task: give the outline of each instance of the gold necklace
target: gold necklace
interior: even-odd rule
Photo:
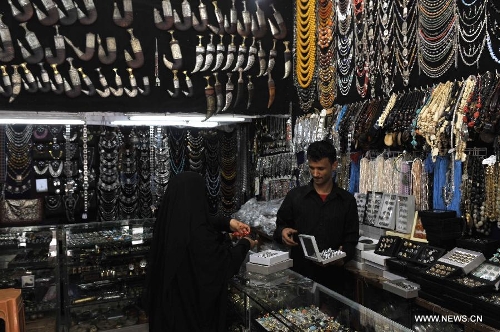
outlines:
[[[296,6],[297,10],[296,19],[296,32],[297,56],[296,73],[298,84],[301,88],[307,88],[311,84],[314,72],[316,59],[315,55],[316,49],[316,1],[300,0],[296,0]]]

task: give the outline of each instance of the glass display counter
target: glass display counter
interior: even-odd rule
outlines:
[[[27,227],[10,227],[0,228],[0,288],[16,288],[21,289],[25,310],[26,326],[26,331],[49,332],[56,332],[60,316],[60,292],[57,231],[56,227],[50,226],[31,226]]]
[[[234,316],[239,318],[243,325],[240,330],[249,331],[387,331],[402,332],[411,330],[319,284],[288,269],[267,275],[263,275],[249,272],[244,270],[229,283],[229,307]]]
[[[64,316],[66,325],[70,332],[77,331],[85,332],[109,330],[148,322],[147,318],[142,309],[140,301],[145,281],[150,243],[152,236],[154,220],[150,220],[133,220],[69,225],[65,226],[62,247],[65,253],[62,267],[64,280],[63,289],[65,308]]]

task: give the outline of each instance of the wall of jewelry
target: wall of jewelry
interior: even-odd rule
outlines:
[[[13,0],[0,2],[1,20],[0,24],[2,48],[0,52],[1,94],[0,104],[4,110],[59,111],[88,111],[88,105],[99,102],[103,110],[119,110],[125,112],[140,112],[146,100],[149,112],[182,111],[211,114],[229,110],[239,113],[259,114],[264,110],[270,114],[284,114],[291,98],[292,54],[290,43],[292,36],[292,4],[275,1],[212,1],[185,0],[181,1],[161,0],[144,1],[124,0],[113,2],[88,0],[68,1],[52,1]]]
[[[247,138],[248,130],[242,126],[225,131],[211,130],[207,131],[155,126],[148,127],[116,128],[102,126],[26,125],[5,125],[5,131],[6,177],[2,193],[7,200],[20,201],[33,199],[42,201],[41,215],[35,221],[49,223],[66,223],[123,220],[151,218],[158,207],[170,177],[184,171],[193,171],[202,174],[206,178],[211,213],[228,216],[237,211],[248,195],[248,177],[241,172],[248,168],[250,142]],[[18,222],[24,221],[20,216]]]
[[[283,198],[289,191],[297,185],[297,180],[295,172],[297,168],[297,159],[292,146],[292,124],[291,117],[265,117],[255,121],[255,131],[253,143],[253,153],[256,158],[254,176],[254,186],[253,196],[261,200],[272,200]]]
[[[448,80],[459,79],[496,67],[500,64],[500,33],[497,28],[497,22],[500,16],[500,7],[491,1],[450,0],[438,6],[431,1],[403,0],[339,0],[315,1],[297,0],[294,9],[294,47],[297,51],[294,82],[299,100],[294,106],[295,114],[299,115],[303,112],[312,112],[316,108],[328,109],[334,107],[334,103],[346,104],[358,100],[383,96],[388,97],[394,92],[416,87],[427,86]],[[310,31],[319,31],[316,36]]]

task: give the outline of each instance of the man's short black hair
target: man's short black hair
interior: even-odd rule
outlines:
[[[332,165],[337,159],[336,150],[332,143],[323,139],[322,141],[316,141],[310,144],[307,150],[307,159],[316,162],[324,158],[328,158]]]

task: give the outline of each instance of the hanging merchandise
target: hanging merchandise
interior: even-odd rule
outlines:
[[[208,119],[213,115],[217,108],[217,104],[214,87],[210,85],[210,76],[205,76],[206,82],[205,90],[206,104],[206,119]]]
[[[71,0],[61,0],[62,6],[64,10],[64,11],[59,8],[58,7],[59,21],[62,25],[71,25],[75,23],[78,17],[77,7],[76,7],[74,2]]]
[[[190,5],[188,1],[187,0],[183,0],[181,4],[181,10],[183,19],[183,23],[181,20],[176,10],[175,9],[173,10],[174,20],[174,25],[176,29],[181,31],[185,31],[191,28],[192,26],[192,13]]]
[[[226,63],[222,69],[222,71],[230,70],[229,69],[232,65],[234,60],[234,56],[236,51],[236,45],[234,44],[234,40],[235,36],[233,33],[231,36],[231,41],[229,45],[228,46],[226,59]]]
[[[211,1],[214,6],[214,12],[218,23],[218,27],[215,26],[210,24],[208,26],[213,33],[218,34],[222,34],[224,31],[224,20],[222,12],[218,6],[217,5],[217,1]],[[234,6],[234,0],[233,2],[233,8]],[[235,31],[231,33],[235,33],[237,31]]]
[[[212,34],[210,34],[210,40],[206,47],[206,52],[204,56],[205,63],[204,64],[204,65],[200,71],[205,71],[209,70],[212,64],[214,58],[215,46],[213,43],[213,39],[214,35]]]
[[[219,80],[218,77],[218,73],[214,71],[213,75],[215,79],[214,90],[215,88],[216,102],[216,110],[215,114],[219,113],[223,108],[224,106],[224,96],[222,90],[222,85]]]
[[[318,18],[318,72],[318,93],[321,106],[326,109],[332,107],[336,96],[336,86],[337,82],[336,78],[335,43],[333,40],[333,34],[335,27],[335,14],[332,1],[319,1]],[[291,56],[290,51],[289,53],[287,42],[285,42],[285,68],[289,62],[286,58]],[[288,76],[286,69],[284,79]]]
[[[106,37],[105,42],[106,40],[106,44],[107,54],[102,45],[101,39],[99,35],[97,35],[98,51],[98,57],[101,63],[107,65],[113,64],[116,59],[117,55],[117,48],[116,41],[115,37]]]
[[[65,41],[65,37],[59,34],[59,26],[55,24],[54,28],[56,29],[56,35],[54,35],[54,39],[55,51],[56,55],[54,56],[50,47],[45,47],[45,60],[50,64],[54,64],[61,65],[64,61],[66,57]],[[77,53],[77,50],[81,53],[78,49],[74,47],[68,39],[68,44],[70,44]],[[77,54],[79,57],[78,53]]]
[[[126,50],[124,50],[125,60],[128,66],[135,69],[142,67],[144,63],[144,55],[143,53],[141,44],[139,39],[134,36],[132,27],[126,30],[130,34],[131,38],[130,43],[132,48],[133,56]]]
[[[227,75],[227,82],[225,87],[226,95],[225,100],[225,104],[222,110],[220,111],[222,112],[226,111],[231,105],[233,97],[234,85],[231,80],[232,76],[232,73],[228,72],[230,73],[226,73]]]
[[[21,12],[13,3],[12,0],[8,0],[8,3],[11,8],[12,14],[15,19],[20,22],[25,22],[29,20],[33,15],[34,12],[33,7],[29,0],[19,0],[18,3],[22,10]]]
[[[191,71],[191,75],[201,70],[204,61],[205,47],[202,43],[202,40],[203,36],[198,34],[199,42],[195,49],[196,55],[196,60],[194,69]],[[165,54],[164,56],[164,61],[165,65],[169,68],[169,64],[168,66],[165,62]],[[229,56],[228,54],[228,58],[229,60]]]
[[[95,34],[89,32],[86,35],[85,52],[81,51],[78,47],[75,46],[69,38],[65,37],[64,38],[64,39],[68,45],[72,48],[79,59],[83,61],[87,61],[91,60],[94,54],[95,50]],[[56,49],[57,51],[57,46]]]
[[[170,0],[163,0],[161,1],[162,13],[164,17],[163,19],[161,15],[160,16],[160,11],[156,8],[153,9],[154,23],[157,28],[161,30],[169,30],[173,27],[174,21],[173,13],[171,4]]]
[[[395,64],[395,55],[393,51],[394,47],[394,20],[395,22],[394,13],[394,1],[382,0],[379,4],[379,8],[377,9],[379,29],[378,51],[379,57],[378,67],[381,68],[380,74],[382,82],[382,90],[385,95],[388,96],[394,87],[393,77]]]
[[[271,33],[275,39],[279,40],[284,39],[287,35],[287,28],[283,18],[280,12],[276,10],[274,3],[270,5],[273,10],[273,15],[275,19],[278,26],[277,28],[272,22],[269,18],[268,21],[270,27]]]
[[[241,68],[244,63],[245,59],[245,55],[247,52],[247,48],[245,44],[246,37],[243,37],[243,39],[238,49],[238,53],[237,60],[236,64],[232,71],[237,71]]]
[[[183,71],[183,73],[185,76],[185,82],[188,89],[188,91],[183,91],[184,95],[187,97],[192,97],[194,94],[194,90],[192,81],[188,75],[187,71]]]
[[[350,90],[354,76],[354,67],[353,63],[354,53],[354,29],[353,27],[354,23],[352,17],[352,2],[349,0],[336,0],[337,25],[338,29],[337,46],[337,82],[341,95],[346,96]]]
[[[252,19],[250,13],[247,9],[247,5],[246,0],[242,0],[243,7],[243,11],[241,13],[243,19],[243,23],[242,24],[240,20],[237,21],[237,31],[240,36],[245,38],[250,36],[251,32]]]
[[[237,107],[242,101],[244,97],[244,91],[243,91],[245,87],[244,82],[243,75],[243,71],[241,68],[239,71],[239,75],[237,83],[237,93],[235,102],[233,107]]]
[[[98,14],[94,3],[93,0],[83,0],[83,3],[85,8],[86,14],[77,6],[78,15],[78,19],[81,24],[84,25],[90,25],[94,23],[97,19]]]
[[[365,4],[363,0],[354,2],[354,19],[355,17],[354,30],[356,59],[355,61],[356,85],[358,93],[362,99],[367,96],[369,82],[370,72],[368,44],[368,22],[366,21],[367,11],[365,8]]]
[[[206,30],[207,29],[208,21],[208,15],[206,7],[201,0],[200,0],[200,4],[198,6],[200,18],[200,20],[198,20],[198,19],[194,13],[193,12],[192,19],[192,25],[194,29],[198,32],[202,32]]]
[[[81,93],[81,82],[79,74],[77,70],[73,65],[73,58],[69,57],[65,60],[67,60],[70,66],[70,69],[68,70],[69,78],[71,85],[69,83],[66,79],[67,78],[63,78],[64,90],[67,97],[73,98],[78,97]]]
[[[35,79],[31,71],[27,66],[26,63],[21,63],[22,72],[24,73],[25,79],[22,78],[23,85],[25,90],[28,92],[33,93],[37,91],[38,89]]]
[[[21,87],[22,79],[20,74],[18,70],[19,65],[12,65],[13,71],[13,73],[11,77],[12,93],[9,99],[9,103],[12,103],[17,97],[20,93],[21,91]]]
[[[22,56],[25,61],[30,64],[35,64],[43,60],[44,52],[39,40],[35,33],[29,30],[28,30],[26,21],[19,25],[25,30],[25,39],[28,45],[31,50],[31,52],[27,49],[25,47],[21,41],[17,39],[18,46],[20,47]]]
[[[9,62],[14,59],[14,53],[15,53],[12,39],[10,31],[8,26],[3,23],[3,15],[0,14],[0,42],[2,43],[3,47],[0,51],[0,61],[3,62]]]
[[[129,75],[128,75],[131,87],[131,89],[129,89],[126,87],[124,87],[125,93],[130,97],[136,97],[139,91],[137,87],[137,82],[135,77],[133,73],[133,69],[131,68],[127,68]]]
[[[127,28],[132,24],[134,15],[133,9],[133,5],[132,0],[122,0],[123,10],[124,13],[122,17],[122,15],[119,8],[117,2],[119,1],[114,1],[113,6],[113,14],[112,18],[114,23],[119,26],[123,28]]]
[[[264,12],[260,7],[258,1],[255,1],[256,7],[256,16],[257,20],[256,22],[254,16],[252,16],[252,21],[251,30],[254,37],[258,39],[264,37],[267,32],[267,25]]]
[[[93,96],[96,92],[94,85],[90,79],[89,76],[84,73],[82,67],[79,67],[77,70],[81,75],[84,82],[88,89],[89,90],[82,90],[83,93],[89,96]]]
[[[276,90],[275,92],[275,84],[270,71],[267,73],[268,77],[268,83],[269,97],[267,107],[268,109],[271,108],[271,107],[274,102]]]
[[[115,80],[116,88],[110,86],[110,90],[113,95],[117,97],[119,97],[123,95],[123,91],[124,91],[121,77],[118,73],[118,69],[117,68],[113,68],[113,70],[115,73]]]
[[[172,90],[167,90],[168,94],[173,98],[177,98],[181,95],[180,92],[181,91],[180,87],[180,83],[177,75],[178,71],[176,70],[174,70],[172,71],[173,75],[173,80],[174,92],[170,91]]]
[[[249,109],[252,103],[254,95],[254,85],[252,81],[251,82],[252,76],[250,75],[248,75],[247,91],[248,99],[246,109]]]
[[[235,0],[230,0],[232,1],[232,5],[230,9],[229,20],[226,14],[224,17],[224,31],[228,34],[235,34],[237,31],[237,11],[235,5]],[[219,33],[223,33],[220,30]]]
[[[255,46],[255,42],[256,40],[254,36],[253,39],[253,40],[251,45],[249,49],[247,62],[243,70],[243,71],[247,71],[251,69],[255,61],[255,54],[257,53],[257,49]]]
[[[220,67],[221,67],[223,63],[224,57],[225,46],[223,42],[223,34],[220,34],[219,37],[220,37],[220,41],[216,46],[216,63],[212,71],[218,71]]]

